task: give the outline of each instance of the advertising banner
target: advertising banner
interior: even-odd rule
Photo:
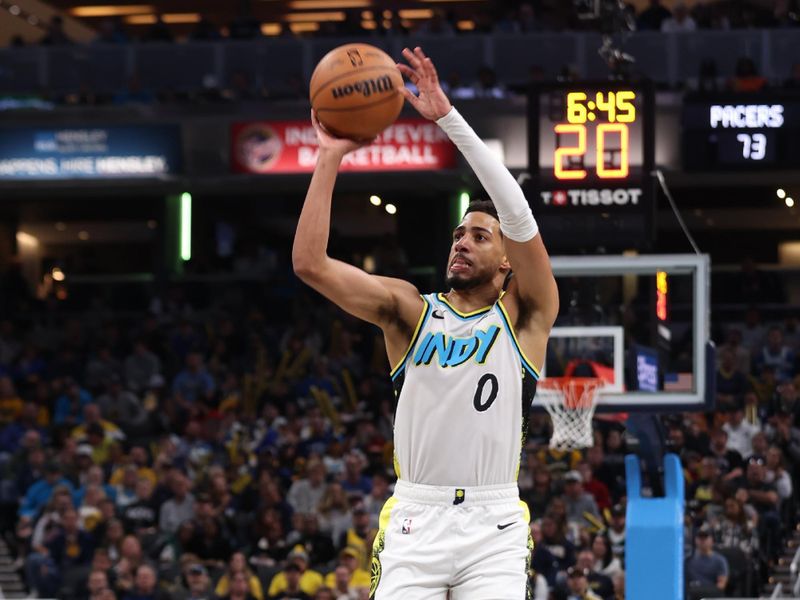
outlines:
[[[271,174],[309,173],[313,171],[318,152],[316,134],[309,121],[259,121],[233,124],[231,132],[231,168],[235,173]],[[456,150],[445,134],[435,123],[422,119],[400,119],[385,130],[373,143],[346,156],[341,167],[341,171],[358,172],[423,171],[451,169],[456,166]]]

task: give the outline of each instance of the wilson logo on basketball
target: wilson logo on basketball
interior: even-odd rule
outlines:
[[[334,99],[344,98],[353,94],[362,94],[365,98],[374,94],[386,92],[394,89],[394,85],[389,75],[371,79],[366,79],[354,83],[332,88],[332,94]]]

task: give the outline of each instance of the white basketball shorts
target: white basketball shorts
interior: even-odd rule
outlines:
[[[519,499],[517,485],[457,488],[412,484],[401,480],[396,483],[394,494],[385,504],[380,515],[380,529],[373,546],[371,600],[527,600],[527,573],[533,544],[530,535],[528,506]]]

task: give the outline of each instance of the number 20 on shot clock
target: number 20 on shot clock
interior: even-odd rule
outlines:
[[[620,82],[559,82],[537,85],[530,91],[528,112],[530,185],[533,189],[530,198],[544,214],[551,214],[553,218],[568,217],[575,228],[575,217],[586,216],[586,224],[593,225],[593,219],[603,219],[606,223],[596,222],[593,232],[602,237],[604,228],[609,230],[609,241],[613,243],[620,234],[625,235],[628,247],[643,247],[651,236],[652,212],[652,172],[654,157],[654,108],[652,87],[647,83],[628,84]]]

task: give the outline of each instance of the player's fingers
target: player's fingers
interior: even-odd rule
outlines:
[[[409,79],[412,83],[416,83],[419,79],[419,75],[413,69],[402,63],[398,63],[397,66],[401,73]]]
[[[438,73],[431,59],[426,57],[424,61],[425,68],[429,75],[435,83],[438,83]]]
[[[316,111],[312,108],[310,112],[312,125],[316,128],[319,126],[319,122],[316,113]]]
[[[412,106],[417,107],[420,101],[418,97],[406,87],[403,87],[398,90],[404,97]]]
[[[422,63],[409,48],[404,48],[402,52],[403,55],[409,63],[415,70],[420,70]]]

